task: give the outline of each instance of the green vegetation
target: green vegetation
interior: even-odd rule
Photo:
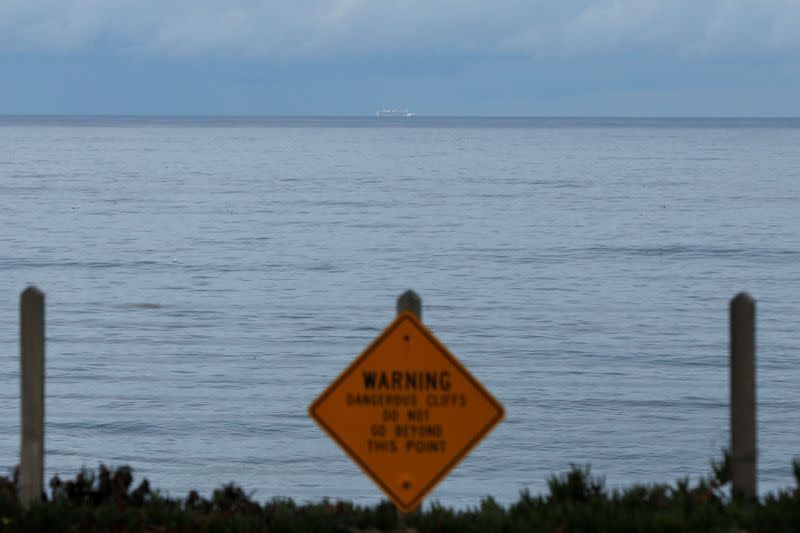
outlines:
[[[550,478],[548,495],[534,496],[524,490],[516,502],[505,508],[489,496],[476,508],[457,511],[435,503],[409,515],[400,515],[388,501],[372,507],[357,506],[350,503],[325,501],[301,506],[288,499],[274,499],[262,505],[236,485],[225,485],[207,499],[192,491],[185,500],[167,498],[152,490],[145,479],[134,489],[132,471],[125,466],[112,471],[101,464],[97,473],[84,470],[71,480],[65,482],[56,477],[50,483],[50,496],[43,495],[42,502],[25,511],[20,508],[16,496],[16,475],[10,479],[0,477],[0,531],[142,531],[155,532],[178,531],[304,531],[313,532],[412,531],[456,532],[521,531],[587,532],[602,531],[800,531],[800,462],[793,463],[797,487],[780,491],[755,501],[729,495],[730,462],[726,453],[724,460],[712,464],[712,474],[693,485],[686,478],[672,485],[635,486],[621,491],[607,491],[602,479],[592,474],[588,467],[573,467],[569,472]]]

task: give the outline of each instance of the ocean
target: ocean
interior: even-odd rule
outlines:
[[[47,293],[46,475],[72,476],[82,467],[128,464],[156,488],[177,497],[234,481],[261,501],[280,495],[304,502],[328,497],[370,504],[383,498],[379,490],[307,415],[308,404],[395,318],[395,299],[409,287],[420,293],[425,324],[506,407],[506,418],[433,492],[429,499],[457,507],[477,505],[488,494],[507,504],[523,489],[545,492],[547,477],[586,463],[612,487],[706,475],[728,441],[728,303],[736,293],[747,290],[757,301],[758,467],[761,492],[792,485],[791,460],[800,453],[800,333],[800,119],[519,119],[423,118],[380,121],[374,118],[208,117],[3,117],[0,123],[0,473],[11,472],[19,455],[19,294],[30,283]]]

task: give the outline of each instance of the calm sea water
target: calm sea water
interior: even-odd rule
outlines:
[[[506,406],[507,418],[431,495],[448,505],[474,505],[487,494],[509,503],[522,488],[543,491],[547,476],[587,462],[614,487],[703,475],[728,441],[728,299],[747,289],[758,300],[759,476],[764,491],[792,484],[790,460],[800,453],[800,149],[800,120],[420,119],[395,123],[364,119],[232,119],[4,117],[0,123],[0,468],[8,472],[19,459],[18,297],[27,284],[37,284],[47,296],[47,474],[73,475],[81,466],[126,464],[174,497],[234,480],[262,500],[279,494],[305,501],[327,496],[371,503],[381,498],[377,489],[305,414],[310,401],[394,318],[395,297],[412,287],[423,297],[425,323]]]

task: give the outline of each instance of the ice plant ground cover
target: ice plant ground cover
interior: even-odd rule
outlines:
[[[573,466],[569,472],[549,477],[547,494],[535,496],[524,490],[510,506],[502,506],[489,496],[477,507],[458,511],[433,502],[418,512],[402,515],[388,501],[372,506],[359,506],[346,502],[324,500],[318,503],[298,504],[289,499],[277,497],[261,505],[240,487],[230,483],[216,490],[209,499],[192,490],[185,499],[167,498],[151,488],[146,479],[135,485],[131,468],[121,467],[113,470],[101,465],[97,472],[83,470],[72,480],[51,479],[49,494],[43,494],[42,502],[24,511],[17,502],[15,477],[0,479],[0,531],[410,531],[723,531],[800,531],[800,461],[792,463],[796,486],[771,493],[752,502],[731,494],[729,479],[730,463],[727,453],[721,461],[712,462],[712,473],[692,483],[686,478],[671,484],[636,485],[622,490],[608,490],[602,478],[591,473],[589,467]]]

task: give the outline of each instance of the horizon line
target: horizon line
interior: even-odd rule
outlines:
[[[775,120],[800,119],[800,115],[591,115],[510,115],[506,114],[490,115],[460,115],[456,114],[426,115],[416,114],[412,117],[377,117],[373,114],[257,114],[179,113],[173,114],[151,113],[14,113],[0,112],[0,118],[164,118],[187,119],[195,118],[248,119],[258,118],[273,119],[359,119],[393,120],[412,122],[417,119],[575,119],[599,119],[684,120],[688,119],[697,120]]]

